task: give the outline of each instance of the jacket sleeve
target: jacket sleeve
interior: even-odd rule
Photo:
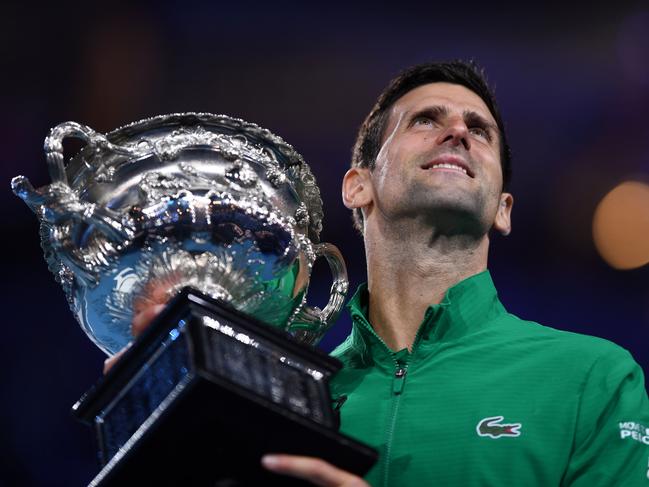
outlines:
[[[649,404],[642,370],[627,351],[616,346],[610,348],[595,361],[587,375],[579,401],[572,453],[561,485],[570,487],[625,486],[640,486],[649,487]]]

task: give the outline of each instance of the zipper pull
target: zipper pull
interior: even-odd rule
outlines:
[[[333,400],[333,408],[335,411],[339,411],[342,406],[346,401],[348,398],[348,396],[344,394]]]
[[[405,367],[399,367],[395,372],[393,383],[393,393],[397,395],[401,393],[403,389],[405,381],[405,378],[407,370]]]
[[[341,412],[340,410],[342,406],[347,399],[348,395],[340,395],[337,399],[333,400],[334,425],[335,430],[339,430],[341,425]]]

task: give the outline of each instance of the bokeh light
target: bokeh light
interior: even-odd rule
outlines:
[[[622,183],[609,192],[601,201],[595,211],[593,221],[593,236],[596,247],[603,259],[613,267],[617,269],[631,269],[639,267],[649,262],[649,185],[636,181],[628,181]]]

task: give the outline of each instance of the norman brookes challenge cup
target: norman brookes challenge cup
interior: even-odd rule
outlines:
[[[51,184],[35,190],[23,175],[12,179],[12,189],[39,216],[42,247],[49,267],[64,290],[74,315],[93,342],[110,356],[132,341],[131,324],[137,311],[152,304],[172,302],[102,381],[75,405],[75,414],[96,428],[103,468],[91,485],[124,485],[140,481],[205,483],[224,482],[228,485],[269,485],[278,480],[258,467],[260,455],[268,451],[283,451],[320,456],[362,475],[375,460],[375,452],[336,432],[336,414],[332,409],[327,380],[341,365],[313,347],[336,318],[343,303],[348,285],[344,261],[334,245],[318,242],[323,214],[319,191],[309,167],[292,147],[269,131],[239,119],[203,113],[180,113],[144,119],[103,135],[72,121],[54,127],[44,143]],[[323,310],[305,303],[312,265],[319,256],[325,257],[334,278],[329,301]],[[70,136],[84,140],[86,146],[66,164],[61,143]],[[207,453],[202,442],[213,444]]]
[[[108,355],[116,353],[132,339],[130,331],[134,305],[160,299],[159,290],[170,295],[185,286],[191,286],[269,324],[289,331],[303,341],[313,343],[321,336],[340,310],[348,286],[344,264],[335,246],[318,243],[323,214],[321,198],[312,173],[299,154],[277,136],[253,124],[225,116],[189,113],[159,116],[122,127],[105,136],[72,121],[54,127],[44,143],[52,184],[36,191],[22,175],[12,181],[13,190],[40,218],[42,244],[49,267],[64,288],[73,312],[88,336]],[[306,305],[305,300],[312,263],[318,255],[325,255],[335,276],[330,301],[323,311]],[[82,138],[88,145],[65,166],[61,143],[67,137]]]

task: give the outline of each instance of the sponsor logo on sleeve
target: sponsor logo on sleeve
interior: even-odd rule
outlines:
[[[488,417],[481,420],[476,427],[476,430],[479,436],[492,438],[509,437],[516,437],[520,436],[520,428],[522,427],[521,423],[504,424],[500,422],[504,420],[504,416],[496,416],[494,417]]]
[[[623,439],[628,439],[637,441],[649,446],[649,428],[639,423],[631,421],[625,422],[619,422],[620,438]]]

